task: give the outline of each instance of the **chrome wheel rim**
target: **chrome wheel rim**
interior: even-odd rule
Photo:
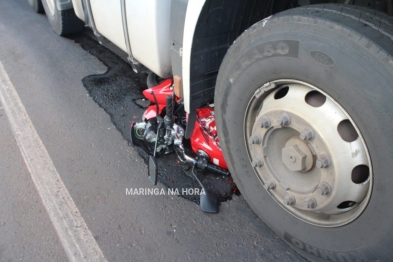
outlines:
[[[255,92],[247,107],[244,124],[246,145],[250,161],[257,176],[267,192],[280,206],[291,214],[307,223],[324,227],[335,227],[347,224],[359,217],[367,205],[372,192],[372,169],[370,157],[364,140],[354,121],[344,109],[330,96],[315,86],[297,80],[277,80],[264,85]]]

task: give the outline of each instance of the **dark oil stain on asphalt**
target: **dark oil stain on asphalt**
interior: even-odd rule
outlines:
[[[130,65],[118,56],[85,33],[81,33],[70,37],[84,49],[105,64],[108,68],[106,73],[99,75],[92,75],[85,77],[82,81],[89,94],[98,105],[106,111],[109,115],[113,124],[131,146],[130,133],[130,125],[132,121],[138,122],[142,120],[142,116],[145,109],[149,104],[144,98],[141,91],[146,88],[146,78],[134,73]],[[178,189],[181,194],[182,189],[196,188],[200,188],[197,182],[191,177],[190,172],[187,168],[180,164],[175,153],[157,158],[157,164],[159,172],[158,180],[168,188]],[[218,175],[200,171],[196,173],[206,188],[216,194],[221,202],[232,199],[232,194],[239,192],[236,187],[231,178],[219,176]],[[146,164],[148,156],[142,149],[135,147],[135,148]],[[199,197],[194,195],[187,195],[179,195],[199,204]],[[192,152],[189,146],[187,152]]]

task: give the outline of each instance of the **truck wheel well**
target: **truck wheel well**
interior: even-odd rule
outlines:
[[[195,31],[191,53],[190,76],[190,93],[191,107],[195,108],[213,101],[214,97],[214,92],[217,74],[223,59],[229,48],[236,39],[248,28],[253,24],[275,13],[297,6],[297,0],[270,0],[266,1],[252,0],[225,0],[207,0],[200,15]]]

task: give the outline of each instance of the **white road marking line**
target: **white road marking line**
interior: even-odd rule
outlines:
[[[106,261],[103,254],[65,186],[54,165],[48,153],[36,131],[20,99],[1,62],[0,63],[0,100],[7,116],[25,162],[33,180],[65,251],[70,261]]]

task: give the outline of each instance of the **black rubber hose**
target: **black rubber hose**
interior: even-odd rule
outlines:
[[[209,171],[214,172],[220,175],[225,176],[229,176],[229,172],[228,171],[217,166],[211,164],[207,164],[206,168],[205,169]]]

